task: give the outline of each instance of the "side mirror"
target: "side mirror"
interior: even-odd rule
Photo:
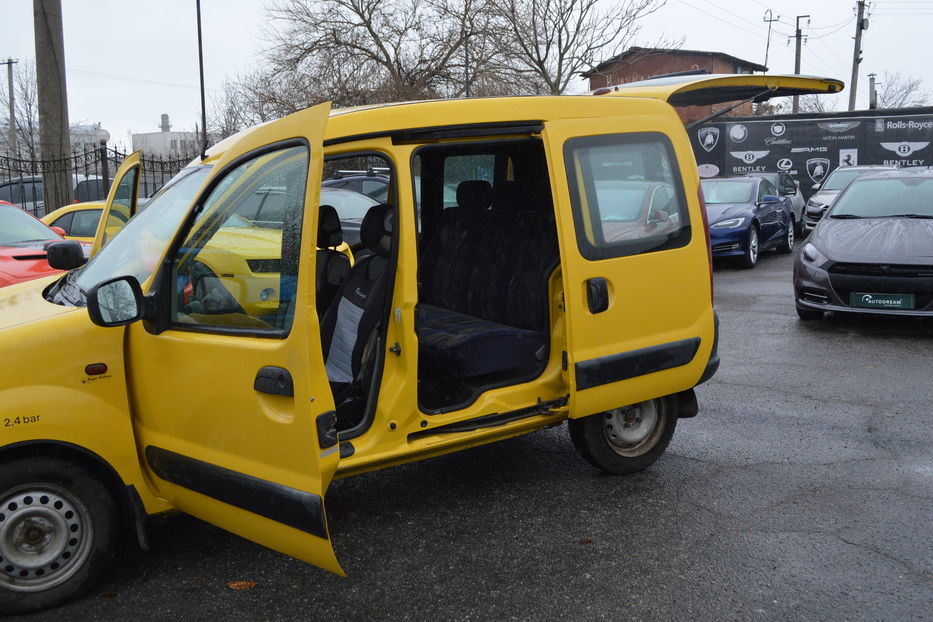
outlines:
[[[820,189],[821,185],[821,183],[817,183],[812,186],[812,190],[817,191]]]
[[[47,261],[52,268],[64,270],[70,270],[82,266],[87,260],[83,248],[79,242],[72,240],[52,242],[46,247],[47,257]]]
[[[769,205],[782,202],[782,199],[780,197],[772,195],[765,195],[759,203],[759,205]]]
[[[52,226],[51,229],[60,235],[64,237],[68,233],[62,227],[56,226]]]
[[[666,222],[670,219],[668,214],[661,210],[655,210],[651,212],[649,223],[650,222]]]
[[[100,283],[92,287],[87,295],[87,307],[90,318],[94,324],[106,327],[126,325],[142,318],[144,307],[144,301],[140,286],[136,278],[132,276],[121,276]]]

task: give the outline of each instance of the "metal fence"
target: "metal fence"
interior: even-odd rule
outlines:
[[[117,150],[104,148],[73,154],[66,158],[58,160],[32,160],[0,155],[0,200],[18,205],[38,218],[62,205],[45,205],[44,177],[54,173],[66,173],[73,181],[74,202],[105,200],[114,176],[128,154]],[[150,197],[196,156],[192,155],[168,159],[163,157],[148,157],[144,155],[141,164],[141,173],[139,183],[139,197]]]

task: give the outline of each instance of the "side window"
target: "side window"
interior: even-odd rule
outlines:
[[[133,215],[132,208],[137,187],[136,181],[139,174],[139,167],[132,169],[123,176],[118,184],[107,220],[104,238],[105,243],[121,230],[129,218]]]
[[[173,321],[176,325],[202,328],[233,329],[284,336],[290,327],[296,286],[309,157],[307,147],[295,146],[262,154],[235,167],[212,189],[185,240],[176,253],[173,262]]]
[[[66,235],[76,235],[71,233],[71,229],[72,221],[74,216],[74,212],[71,212],[60,217],[49,225],[53,227],[58,227],[64,230]],[[95,235],[92,231],[91,236]]]
[[[16,193],[17,197],[14,197],[14,190],[16,186],[12,184],[0,187],[0,200],[15,204],[19,202],[19,193]]]
[[[74,217],[69,235],[79,237],[94,237],[102,212],[103,211],[102,210],[91,210],[74,212]],[[120,214],[115,213],[112,217],[119,219]]]
[[[690,240],[689,217],[678,168],[669,139],[661,133],[644,133],[593,136],[570,139],[564,146],[564,159],[570,190],[578,248],[585,259],[596,260],[624,256],[685,246]],[[653,214],[655,210],[667,215]]]
[[[766,179],[762,179],[759,185],[758,196],[758,202],[762,202],[765,196],[775,196],[778,194],[772,183]]]
[[[476,155],[459,155],[449,156],[444,159],[443,180],[443,203],[445,208],[457,205],[457,188],[462,181],[481,180],[487,181],[492,187],[495,177],[495,154],[478,154]]]

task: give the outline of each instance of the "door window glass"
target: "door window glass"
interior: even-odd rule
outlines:
[[[775,188],[772,183],[767,180],[762,179],[759,186],[758,198],[758,202],[763,202],[765,196],[776,196],[777,192]]]
[[[491,187],[495,178],[495,154],[475,154],[473,155],[463,155],[449,156],[444,159],[443,188],[443,197],[444,207],[451,207],[457,205],[457,188],[462,181],[483,180],[489,182]]]
[[[53,227],[58,227],[64,230],[66,235],[72,235],[70,231],[73,217],[75,213],[71,212],[58,218],[48,226]],[[92,231],[92,237],[94,234]]]
[[[179,325],[203,328],[238,329],[255,332],[285,334],[290,326],[297,277],[299,252],[309,156],[306,146],[296,146],[260,155],[237,166],[212,190],[184,242],[176,252],[173,263],[173,321]]]
[[[89,210],[74,212],[74,218],[71,224],[71,228],[68,235],[79,237],[94,237],[102,212],[99,208],[94,210]],[[112,216],[119,220],[120,213],[113,212]]]
[[[593,260],[624,256],[685,246],[690,240],[690,229],[685,198],[672,148],[666,136],[656,133],[639,133],[573,138],[564,145],[564,157],[570,189],[578,247],[585,258]]]

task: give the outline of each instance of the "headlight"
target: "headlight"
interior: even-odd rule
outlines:
[[[801,255],[806,262],[821,265],[828,261],[828,258],[820,252],[818,248],[813,244],[808,242],[808,243],[804,245],[801,251]]]
[[[821,209],[825,207],[825,204],[821,203],[821,202],[814,199],[810,199],[807,203],[807,206],[810,207]]]
[[[725,220],[714,223],[710,228],[714,229],[718,229],[735,228],[741,226],[745,221],[745,217],[738,217]]]

